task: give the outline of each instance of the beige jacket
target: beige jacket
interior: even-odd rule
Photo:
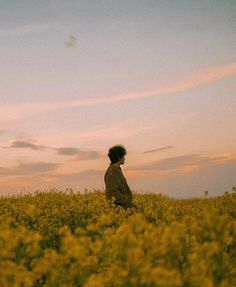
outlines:
[[[113,201],[116,205],[120,205],[124,207],[126,209],[133,206],[132,201],[132,197],[133,199],[132,193],[122,172],[121,168],[114,165],[115,164],[110,164],[104,176],[104,178],[106,189],[106,200],[109,201],[114,197],[115,200]]]

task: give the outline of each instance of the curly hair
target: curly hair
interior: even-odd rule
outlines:
[[[115,163],[119,161],[123,156],[127,154],[127,152],[124,146],[122,145],[116,145],[114,146],[109,149],[108,156],[110,159],[111,163]]]

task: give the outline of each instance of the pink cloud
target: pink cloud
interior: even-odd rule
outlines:
[[[176,156],[162,159],[163,160],[154,161],[147,163],[131,167],[127,172],[127,175],[131,177],[146,177],[161,176],[178,175],[182,175],[192,173],[201,170],[205,169],[208,165],[222,165],[230,161],[235,162],[236,160],[236,155],[227,153],[219,154],[209,154],[211,155],[205,154],[200,153],[198,154],[188,154],[180,156]]]
[[[102,104],[112,104],[117,102],[135,100],[135,99],[153,97],[172,94],[191,90],[208,84],[222,79],[231,76],[236,75],[236,63],[232,63],[227,65],[205,69],[204,70],[192,73],[190,76],[183,76],[178,82],[171,85],[166,86],[162,87],[161,86],[149,91],[137,92],[130,92],[122,94],[116,96],[98,97],[84,99],[64,101],[49,101],[29,103],[7,105],[7,104],[0,106],[0,119],[2,122],[6,122],[10,120],[16,120],[29,117],[35,115],[49,112],[50,111],[70,108],[84,106],[90,106]]]

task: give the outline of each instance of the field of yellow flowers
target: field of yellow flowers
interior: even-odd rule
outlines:
[[[172,287],[182,286],[189,287],[211,287],[215,286],[226,287],[236,286],[236,194],[231,194],[203,199],[177,199],[169,198],[159,194],[134,194],[134,202],[138,207],[138,211],[126,210],[110,206],[106,203],[104,193],[100,191],[86,192],[85,193],[51,191],[49,192],[39,192],[33,195],[0,197],[0,287],[20,286],[24,287],[33,286],[64,287],[77,286],[90,287],[113,286],[144,286],[151,287],[155,286]]]

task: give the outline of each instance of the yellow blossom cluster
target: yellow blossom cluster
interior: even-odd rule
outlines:
[[[132,286],[159,287],[216,287],[231,287],[236,285],[236,194],[229,194],[221,196],[202,199],[174,199],[158,194],[134,194],[134,199],[137,209],[124,211],[121,207],[115,207],[108,204],[105,200],[104,192],[97,190],[80,193],[71,191],[65,192],[53,190],[49,192],[39,192],[33,195],[12,196],[0,198],[0,287],[20,286],[25,287],[31,286],[64,287],[80,286],[87,287]]]

